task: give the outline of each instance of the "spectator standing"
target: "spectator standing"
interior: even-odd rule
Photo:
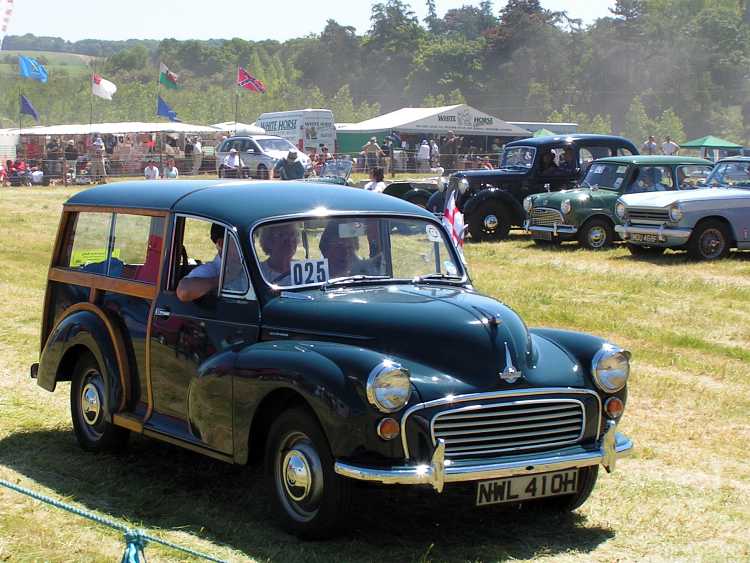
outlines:
[[[150,180],[155,180],[160,178],[158,166],[157,168],[154,160],[149,160],[147,165],[144,170],[144,175],[145,179]]]
[[[92,145],[93,155],[91,160],[90,175],[95,183],[107,183],[107,175],[104,157],[105,153],[105,147],[101,137],[97,136]]]
[[[5,187],[9,184],[9,171],[7,170],[7,166],[0,161],[0,186]],[[9,162],[11,161],[6,161]]]
[[[661,146],[662,154],[670,156],[676,156],[680,148],[678,144],[673,141],[670,136],[665,136],[665,139]]]
[[[386,186],[384,182],[384,171],[382,167],[374,167],[370,172],[370,181],[365,185],[364,189],[369,191],[373,191],[381,193],[385,190]]]
[[[179,176],[179,172],[177,166],[176,168],[175,159],[168,159],[163,171],[163,179],[177,179]]]
[[[444,167],[448,173],[452,172],[456,170],[456,162],[461,142],[461,138],[456,136],[453,131],[448,131],[446,139],[441,149],[441,153],[443,156]]]
[[[62,164],[61,160],[62,156],[62,151],[57,138],[53,137],[52,136],[46,146],[46,169],[50,178],[62,178]]]
[[[198,137],[194,137],[192,145],[192,174],[194,175],[198,174],[201,168],[202,164],[203,156],[202,143]]]
[[[366,161],[366,166],[367,170],[370,170],[378,165],[378,158],[384,154],[380,146],[378,145],[376,137],[372,137],[362,148],[362,152],[364,153]]]
[[[430,140],[430,158],[431,166],[435,167],[439,166],[440,162],[440,150],[436,140],[434,138]]]
[[[423,139],[417,151],[416,159],[417,163],[417,172],[428,172],[430,165],[430,149],[429,142],[425,139]]]
[[[66,162],[67,170],[71,172],[75,176],[76,164],[79,154],[74,140],[71,139],[67,141],[64,151],[64,158]]]
[[[658,146],[653,135],[649,135],[647,140],[642,144],[641,149],[641,153],[645,155],[653,155],[658,154]]]
[[[388,174],[388,170],[392,170],[393,148],[394,147],[392,139],[390,137],[386,137],[383,144],[382,148],[383,156],[383,165],[384,175]],[[395,172],[393,172],[393,176],[395,176]]]
[[[274,167],[274,172],[283,180],[291,180],[302,179],[304,176],[304,167],[297,157],[298,156],[296,151],[290,150],[285,158],[280,159]]]

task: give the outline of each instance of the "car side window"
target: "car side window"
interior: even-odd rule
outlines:
[[[116,214],[110,264],[107,276],[155,284],[157,280],[161,259],[161,254],[163,242],[164,218],[138,215]]]
[[[229,151],[231,147],[231,141],[227,140],[225,140],[221,145],[219,149],[219,152],[229,152]]]
[[[112,218],[112,213],[82,212],[76,214],[71,220],[64,245],[64,250],[58,265],[63,267],[75,269],[91,273],[106,275],[108,270],[108,257],[109,241]]]
[[[609,147],[597,146],[586,146],[584,147],[580,147],[579,151],[580,165],[587,168],[592,161],[597,159],[612,156],[612,152]]]
[[[632,156],[633,154],[631,150],[627,148],[623,147],[619,147],[617,150],[617,156]]]
[[[243,263],[242,256],[236,241],[235,237],[230,235],[225,239],[225,248],[224,271],[222,287],[222,293],[239,294],[245,295],[249,288],[249,281]]]
[[[628,193],[641,193],[672,190],[674,186],[670,168],[661,166],[644,166],[639,169],[633,181],[625,192]]]
[[[249,140],[249,146],[248,148],[253,150],[256,154],[259,154],[263,151],[261,151],[259,146],[253,140]]]
[[[682,190],[693,189],[706,185],[706,181],[712,170],[712,167],[708,165],[686,165],[682,166],[677,166],[676,173],[678,188]]]

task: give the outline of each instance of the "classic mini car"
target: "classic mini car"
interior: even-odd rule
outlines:
[[[243,178],[252,177],[260,179],[269,179],[274,167],[279,160],[286,157],[289,151],[297,151],[299,160],[304,166],[306,176],[312,169],[312,164],[308,156],[301,151],[286,139],[277,136],[267,135],[247,135],[229,137],[223,141],[216,152],[216,171],[218,177],[228,177],[228,173],[224,171],[223,164],[224,159],[232,149],[236,150],[241,159],[242,165],[241,174]]]
[[[585,178],[577,189],[528,196],[523,203],[527,216],[524,226],[531,234],[534,241],[541,244],[576,240],[584,247],[595,250],[610,246],[615,238],[615,205],[619,196],[625,194],[693,189],[704,184],[713,167],[712,163],[706,160],[688,157],[638,155],[627,157],[613,157],[596,160],[590,167]]]
[[[662,254],[666,248],[686,250],[693,259],[710,260],[726,257],[732,248],[750,249],[750,188],[750,174],[750,157],[732,157],[718,162],[704,184],[712,189],[687,192],[652,193],[625,195],[616,202],[615,211],[619,223],[615,229],[634,255]]]
[[[586,134],[572,134],[568,135],[531,138],[512,142],[505,145],[499,169],[463,171],[451,174],[446,192],[440,196],[447,202],[449,190],[458,190],[460,194],[456,201],[458,209],[462,212],[472,239],[478,241],[506,238],[511,227],[524,225],[525,213],[522,204],[525,197],[537,193],[576,188],[578,180],[584,176],[588,166],[595,159],[613,156],[627,156],[638,154],[636,147],[625,138],[613,136]],[[431,201],[427,208],[439,207],[439,202]]]
[[[54,391],[58,382],[68,380],[74,433],[85,451],[121,449],[132,431],[232,463],[265,460],[273,509],[287,528],[304,537],[328,536],[347,520],[348,501],[357,482],[422,486],[440,492],[447,488],[469,487],[476,505],[536,503],[557,510],[573,510],[591,494],[600,464],[610,471],[633,444],[616,429],[625,408],[630,353],[598,337],[555,329],[528,329],[520,317],[505,304],[475,292],[461,257],[434,215],[407,202],[367,191],[301,182],[267,183],[210,180],[161,183],[137,182],[111,184],[75,194],[64,206],[49,273],[41,332],[41,357],[30,373],[45,390]]]

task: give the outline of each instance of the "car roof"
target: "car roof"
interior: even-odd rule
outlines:
[[[583,142],[591,142],[595,144],[606,145],[615,145],[635,148],[632,142],[625,138],[620,136],[595,134],[590,134],[574,133],[549,136],[534,137],[513,141],[506,144],[505,147],[522,146],[530,146],[535,147],[550,144],[557,144],[561,145],[570,144],[579,144]]]
[[[284,138],[276,135],[259,134],[257,135],[236,135],[228,137],[224,141],[229,141],[237,139],[251,139],[255,140],[270,139],[282,139]]]
[[[607,157],[595,160],[598,163],[637,164],[642,165],[672,165],[689,164],[714,165],[709,160],[694,157],[659,155],[633,155],[629,156]]]
[[[719,160],[717,163],[732,162],[750,162],[750,157],[746,156],[734,156],[730,157],[727,157]]]
[[[82,191],[72,197],[64,204],[111,208],[163,210],[202,216],[242,228],[251,226],[260,221],[285,216],[311,214],[361,213],[408,214],[434,219],[433,214],[417,206],[395,197],[361,189],[330,184],[317,184],[313,182],[281,181],[202,180],[149,181],[143,180],[108,184]]]

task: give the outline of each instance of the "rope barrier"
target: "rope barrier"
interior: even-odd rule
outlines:
[[[123,533],[126,546],[121,563],[136,563],[145,562],[144,550],[148,543],[156,543],[201,559],[221,563],[225,561],[214,557],[147,534],[145,530],[139,529],[133,529],[123,524],[102,516],[72,506],[50,497],[1,479],[0,485],[21,494],[84,518],[88,519],[97,523],[117,530]]]

